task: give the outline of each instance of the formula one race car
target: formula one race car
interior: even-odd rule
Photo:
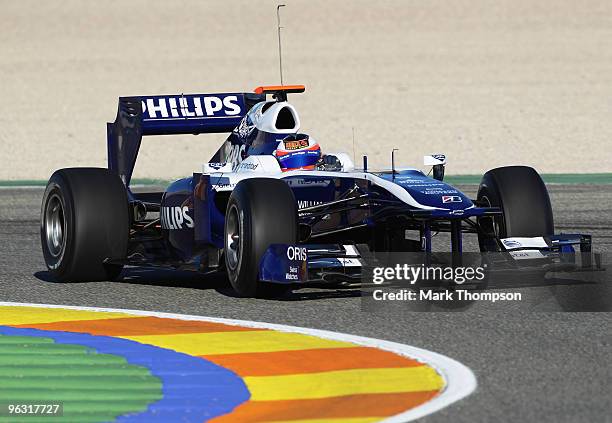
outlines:
[[[432,232],[451,232],[450,252],[461,253],[463,233],[477,233],[481,251],[500,251],[517,258],[545,257],[579,248],[583,253],[592,250],[589,235],[554,235],[553,215],[547,189],[535,169],[523,166],[501,167],[486,172],[474,201],[444,181],[445,155],[426,156],[425,164],[433,167],[433,178],[411,167],[371,172],[365,156],[359,169],[346,153],[323,153],[317,141],[300,131],[300,120],[294,106],[287,102],[287,94],[305,91],[303,86],[258,87],[254,93],[236,93],[127,97],[120,98],[115,123],[108,123],[108,168],[66,168],[53,173],[44,194],[41,217],[41,240],[45,261],[52,275],[60,281],[87,281],[116,279],[124,266],[160,266],[205,272],[226,271],[234,291],[241,296],[261,295],[270,286],[359,281],[367,259],[379,252],[431,252]],[[143,135],[230,133],[225,142],[199,173],[171,183],[164,192],[134,193],[129,186]]]

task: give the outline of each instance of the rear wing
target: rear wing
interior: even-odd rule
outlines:
[[[220,94],[188,94],[153,96],[125,97],[119,98],[117,117],[113,123],[107,123],[107,142],[108,168],[118,174],[126,186],[129,186],[141,142],[143,136],[152,135],[221,133],[229,133],[237,126],[253,105],[265,99],[265,93],[224,93]]]

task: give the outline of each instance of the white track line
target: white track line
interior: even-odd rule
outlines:
[[[179,314],[138,310],[41,304],[5,302],[0,302],[0,306],[15,306],[70,309],[75,310],[123,313],[142,316],[149,316],[185,320],[203,321],[257,328],[263,328],[286,332],[298,333],[347,342],[365,346],[377,348],[415,359],[434,368],[445,380],[446,385],[441,394],[422,405],[383,420],[384,423],[401,423],[411,421],[433,413],[471,394],[477,387],[476,378],[471,370],[459,362],[443,355],[423,349],[398,343],[377,339],[323,330],[260,322]]]

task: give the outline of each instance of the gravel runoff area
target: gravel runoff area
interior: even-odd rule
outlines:
[[[284,82],[306,84],[306,94],[290,96],[301,115],[302,129],[318,140],[324,150],[370,155],[370,167],[389,166],[391,148],[398,148],[397,164],[420,165],[423,154],[444,153],[449,157],[448,174],[479,174],[498,165],[529,164],[543,173],[612,172],[612,155],[606,153],[612,139],[612,3],[608,0],[539,0],[437,0],[414,2],[399,0],[375,2],[367,0],[293,0],[282,10]],[[118,96],[249,91],[259,85],[279,83],[277,50],[275,2],[269,0],[220,2],[184,1],[179,7],[167,1],[98,1],[66,0],[59,2],[1,1],[3,22],[0,31],[0,98],[6,99],[0,119],[0,179],[47,179],[55,169],[68,166],[104,166],[106,159],[106,122],[115,119]],[[144,143],[134,176],[171,179],[200,169],[225,138],[219,135],[152,137]]]

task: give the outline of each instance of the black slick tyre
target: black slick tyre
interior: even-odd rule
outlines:
[[[122,269],[122,265],[105,263],[109,260],[116,260],[126,258],[130,225],[126,189],[118,176],[103,168],[66,168],[54,172],[47,185],[43,198],[41,212],[41,242],[44,260],[53,278],[61,282],[96,281],[117,279]]]
[[[224,252],[226,268],[229,280],[233,289],[237,295],[243,297],[266,296],[267,292],[274,292],[279,291],[274,289],[268,290],[266,285],[258,281],[260,259],[271,244],[295,244],[298,238],[297,205],[293,193],[286,183],[280,180],[268,178],[253,178],[240,181],[233,191],[229,199],[225,215],[224,246]]]
[[[502,210],[502,217],[485,217],[478,219],[479,225],[479,242],[481,251],[499,251],[495,240],[499,238],[518,237],[534,237],[552,235],[554,231],[553,213],[547,189],[539,174],[533,168],[525,166],[509,166],[490,170],[484,174],[477,195],[477,203],[483,206],[497,207]]]

